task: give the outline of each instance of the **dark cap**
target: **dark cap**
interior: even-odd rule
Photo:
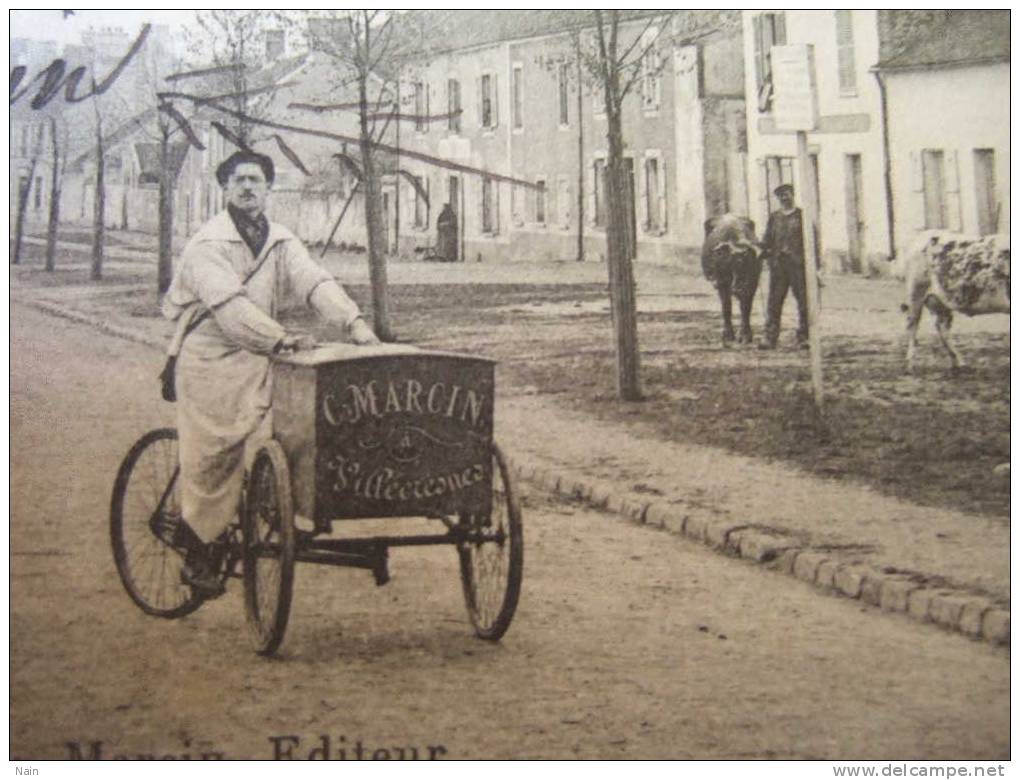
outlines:
[[[265,155],[252,151],[237,151],[232,154],[216,168],[216,179],[221,186],[225,186],[238,165],[249,163],[256,164],[261,168],[268,184],[272,184],[275,178],[275,169],[272,159]]]
[[[774,193],[777,197],[782,195],[785,191],[792,195],[794,191],[793,185],[786,183],[780,185],[774,189]]]

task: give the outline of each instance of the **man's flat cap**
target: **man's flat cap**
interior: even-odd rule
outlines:
[[[794,194],[794,190],[793,185],[786,183],[780,185],[774,189],[774,193],[776,196],[780,196],[785,193]]]
[[[238,165],[249,163],[257,164],[261,168],[268,184],[272,184],[275,178],[275,168],[272,159],[265,155],[252,151],[237,151],[232,154],[216,168],[216,179],[221,186],[225,186]]]

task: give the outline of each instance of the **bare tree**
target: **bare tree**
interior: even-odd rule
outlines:
[[[24,223],[30,195],[35,177],[35,173],[42,151],[45,129],[45,125],[40,122],[32,128],[35,134],[28,167],[27,175],[19,185],[18,194],[18,205],[15,225],[14,248],[11,261],[12,265],[20,264],[24,230]]]
[[[403,17],[391,12],[359,10],[329,14],[317,12],[309,25],[310,43],[313,49],[325,53],[339,65],[341,79],[349,79],[356,85],[359,122],[359,150],[362,176],[361,187],[364,198],[375,332],[383,341],[393,341],[394,335],[390,321],[387,282],[385,226],[383,222],[380,159],[375,145],[381,142],[393,119],[402,120],[397,114],[397,76],[405,60],[418,51],[410,27],[412,16]]]
[[[267,63],[264,38],[270,29],[288,23],[280,15],[264,10],[243,10],[221,9],[200,11],[196,15],[197,29],[190,33],[189,48],[194,59],[204,65],[213,64],[204,76],[205,90],[212,92],[219,89],[216,102],[232,109],[232,113],[224,119],[228,129],[244,146],[251,147],[255,142],[256,119],[264,118],[267,104],[267,88],[275,86],[262,83],[261,74],[265,73]]]
[[[62,189],[62,182],[67,166],[69,139],[66,122],[51,114],[49,118],[51,149],[51,178],[45,262],[45,270],[51,272],[55,270],[57,245],[60,215],[60,204]]]
[[[643,77],[658,75],[649,71],[662,68],[661,62],[648,66],[669,17],[652,17],[645,22],[643,31],[628,41],[621,40],[621,23],[619,10],[602,11],[598,9],[595,13],[594,47],[579,50],[589,72],[602,96],[607,125],[607,154],[604,191],[607,217],[606,236],[610,294],[616,344],[618,391],[621,399],[629,401],[642,400],[632,250],[634,239],[631,225],[633,204],[628,196],[629,184],[624,166],[623,113],[624,100]]]
[[[90,277],[94,282],[102,279],[104,248],[105,250],[105,208],[106,196],[105,179],[106,157],[106,140],[104,134],[104,119],[99,98],[93,98],[92,104],[94,116],[95,162],[95,182],[93,206],[93,234]]]

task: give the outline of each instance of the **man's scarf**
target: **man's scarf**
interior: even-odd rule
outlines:
[[[244,212],[228,204],[228,212],[240,235],[255,257],[259,256],[266,243],[269,232],[269,226],[267,218],[261,213],[254,218],[250,217]]]

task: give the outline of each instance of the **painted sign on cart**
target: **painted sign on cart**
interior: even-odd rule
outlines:
[[[489,361],[454,355],[405,351],[398,354],[369,355],[347,360],[330,360],[302,365],[287,363],[277,364],[274,379],[274,434],[281,442],[290,460],[296,510],[320,523],[333,519],[489,512],[491,497],[491,451],[493,411],[493,364]]]

